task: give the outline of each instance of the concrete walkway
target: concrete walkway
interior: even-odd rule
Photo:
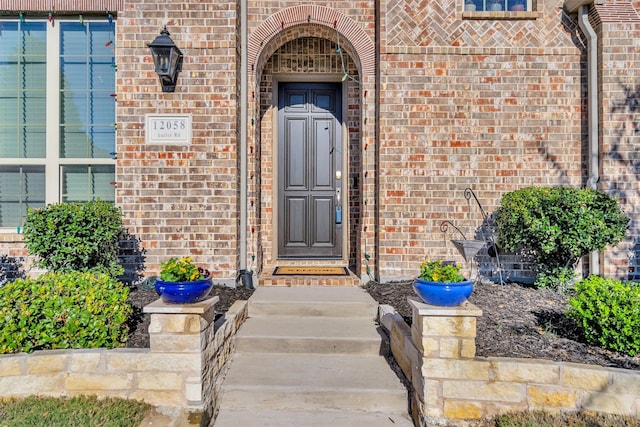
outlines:
[[[323,426],[341,427],[414,426],[407,413],[408,402],[407,391],[382,355],[382,341],[375,322],[377,303],[360,287],[259,287],[249,300],[249,317],[236,336],[237,347],[228,373],[222,387],[221,409],[214,423],[215,427],[264,427],[268,426],[289,427],[308,427]]]

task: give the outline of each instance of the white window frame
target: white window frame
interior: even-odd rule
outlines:
[[[462,19],[479,20],[534,20],[539,17],[537,0],[524,0],[527,9],[523,11],[516,11],[507,9],[497,10],[487,10],[490,0],[475,0],[484,6],[485,10],[477,10],[475,6],[478,6],[474,3],[473,8],[467,8],[466,0],[459,0],[462,8]],[[503,6],[508,6],[511,0],[502,0],[501,2]]]

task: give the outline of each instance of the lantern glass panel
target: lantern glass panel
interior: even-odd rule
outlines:
[[[172,51],[172,48],[168,47],[155,47],[152,49],[154,62],[157,74],[163,76],[169,76],[171,71],[170,67]]]

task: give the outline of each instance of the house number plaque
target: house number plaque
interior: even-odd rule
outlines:
[[[171,115],[157,114],[155,115],[146,115],[146,142],[150,144],[177,144],[186,145],[191,143],[192,136],[191,123],[192,119],[190,114],[176,115]]]

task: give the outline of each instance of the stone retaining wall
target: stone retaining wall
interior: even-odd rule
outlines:
[[[413,387],[411,402],[412,415],[417,426],[439,425],[449,422],[464,426],[483,418],[506,412],[526,410],[567,411],[590,411],[624,415],[640,418],[640,372],[580,364],[532,359],[498,358],[475,358],[476,317],[483,315],[481,310],[469,303],[456,307],[435,307],[410,299],[413,312],[413,320],[411,329],[391,306],[380,306],[379,320],[389,334],[391,351]]]
[[[187,305],[176,305],[164,304],[159,300],[145,307],[143,311],[151,313],[149,349],[111,349],[54,350],[5,355],[0,355],[0,397],[18,397],[30,395],[69,396],[82,394],[126,398],[141,400],[158,407],[160,411],[171,414],[183,411],[204,412],[209,419],[217,408],[218,392],[235,346],[234,335],[247,316],[247,301],[236,301],[222,318],[214,323],[214,307],[219,298],[215,297],[200,303]]]

